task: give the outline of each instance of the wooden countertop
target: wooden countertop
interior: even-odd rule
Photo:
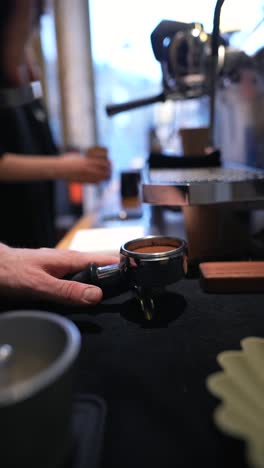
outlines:
[[[82,229],[89,229],[93,227],[95,225],[96,217],[95,215],[85,215],[83,216],[82,216],[59,242],[56,247],[58,249],[65,249],[69,248],[73,238],[78,231]]]
[[[115,189],[111,194],[111,189],[107,200],[102,200],[101,216],[102,214],[106,215],[110,213],[114,205],[116,208],[116,212],[123,212],[127,210],[139,209],[141,205],[141,200],[137,197],[131,197],[124,199],[121,201],[118,196]],[[90,229],[96,226],[98,227],[98,220],[99,216],[96,214],[92,214],[88,215],[83,215],[66,234],[59,242],[56,247],[58,249],[68,249],[75,235],[79,230],[84,229]],[[104,227],[103,222],[99,226]],[[114,198],[113,193],[115,196]]]

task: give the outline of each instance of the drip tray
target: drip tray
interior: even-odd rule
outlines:
[[[214,167],[216,168],[176,169],[150,169],[143,184],[143,201],[155,205],[179,206],[198,205],[208,205],[217,203],[264,202],[264,172],[259,170],[255,170],[248,168]]]

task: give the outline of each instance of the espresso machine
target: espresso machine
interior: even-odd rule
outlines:
[[[195,99],[207,94],[210,104],[210,119],[207,137],[201,152],[196,154],[170,158],[169,163],[165,155],[154,155],[148,162],[143,178],[142,189],[143,201],[162,210],[178,208],[182,209],[187,239],[180,238],[175,230],[172,237],[161,231],[159,235],[150,235],[140,239],[128,240],[120,249],[120,260],[119,264],[100,267],[92,264],[69,279],[96,285],[102,288],[104,299],[130,292],[136,299],[138,309],[146,322],[159,322],[160,317],[166,315],[166,306],[159,307],[159,299],[170,286],[191,274],[200,263],[205,260],[249,258],[253,256],[251,241],[251,210],[264,208],[264,171],[249,167],[230,167],[223,162],[221,147],[216,142],[217,92],[229,83],[236,82],[240,70],[254,69],[254,63],[244,52],[229,47],[226,39],[219,34],[219,25],[220,13],[223,0],[218,0],[215,10],[213,34],[207,34],[200,23],[185,24],[173,21],[162,21],[151,34],[151,41],[154,54],[161,65],[163,90],[158,95],[121,104],[107,106],[106,111],[109,116],[113,116],[121,112],[167,100],[184,100]],[[176,294],[170,300],[176,310]]]
[[[206,140],[203,145],[203,152],[199,149],[196,154],[172,157],[161,154],[151,154],[145,172],[142,189],[144,203],[163,209],[182,209],[190,260],[197,264],[202,259],[242,259],[264,257],[264,242],[252,243],[255,218],[259,218],[264,207],[264,142],[263,138],[264,130],[261,107],[264,102],[262,56],[261,51],[252,57],[241,50],[230,47],[228,35],[221,35],[219,29],[221,10],[224,0],[217,0],[214,12],[213,30],[210,34],[205,31],[202,24],[194,22],[189,24],[175,21],[162,21],[151,34],[151,44],[155,58],[159,61],[162,73],[162,90],[158,95],[121,104],[107,106],[106,111],[109,116],[136,108],[167,100],[184,101],[206,96],[209,100],[209,123]],[[243,128],[243,137],[227,122],[232,112],[223,109],[231,90],[236,87],[245,88],[247,108],[241,108],[237,113],[237,119],[249,121],[248,112],[251,122]],[[241,155],[247,146],[250,157]],[[249,74],[251,82],[247,87],[244,83]],[[218,125],[222,119],[222,126]]]

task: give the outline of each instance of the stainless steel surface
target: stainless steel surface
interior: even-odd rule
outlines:
[[[14,355],[14,351],[12,346],[8,344],[4,344],[0,346],[0,389],[4,387],[7,387],[10,383],[10,369],[11,359]]]
[[[112,265],[107,265],[102,267],[98,267],[97,270],[97,278],[99,282],[104,281],[104,280],[110,278],[108,277],[115,278],[116,278],[117,282],[120,278],[120,274],[119,265],[117,264],[110,264]]]
[[[8,363],[13,355],[14,351],[12,346],[8,344],[5,344],[0,346],[0,368]]]
[[[186,258],[187,254],[187,247],[185,241],[178,238],[166,236],[148,236],[143,238],[130,241],[124,244],[120,249],[121,261],[121,269],[126,272],[131,287],[139,287],[143,290],[153,290],[156,288],[161,288],[177,281],[185,275],[187,262]],[[157,253],[147,253],[137,252],[136,249],[145,247],[157,248]],[[158,252],[158,247],[167,245],[172,247],[165,252]]]
[[[186,247],[185,242],[181,239],[173,237],[167,236],[150,236],[152,235],[132,240],[127,242],[121,246],[120,253],[125,256],[140,260],[151,261],[158,261],[165,258],[172,257],[182,256],[185,251]],[[172,247],[164,252],[155,252],[147,253],[137,252],[137,249],[161,247],[162,246],[167,246]]]
[[[150,170],[143,183],[143,201],[155,205],[179,206],[198,205],[207,205],[219,203],[255,202],[260,201],[264,201],[264,172],[248,169],[232,168],[223,168],[193,169],[185,169],[181,170],[175,169],[168,170],[164,169],[156,169]]]
[[[152,320],[154,315],[155,315],[155,303],[153,297],[144,296],[144,295],[141,291],[137,291],[137,297],[140,308],[144,316],[144,317],[147,321],[151,321]]]
[[[43,390],[61,376],[77,357],[80,346],[80,335],[75,325],[71,322],[63,317],[52,314],[40,312],[37,313],[33,312],[20,311],[10,313],[2,314],[0,318],[0,342],[6,341],[9,347],[14,358],[10,362],[10,366],[0,366],[0,375],[8,370],[9,376],[9,383],[7,387],[0,387],[0,406],[10,405],[31,397],[38,392]]]
[[[69,442],[73,392],[74,370],[80,348],[80,334],[76,326],[69,320],[63,317],[46,312],[34,311],[16,311],[4,313],[0,316],[0,343],[7,344],[12,348],[12,357],[6,366],[0,366],[0,429],[1,451],[0,457],[1,465],[7,468],[19,468],[23,467],[32,468],[56,468],[60,466],[67,452]]]
[[[121,258],[120,265],[121,271],[126,275],[130,288],[133,289],[138,301],[139,306],[146,320],[151,321],[156,314],[155,305],[155,296],[159,294],[167,285],[175,283],[182,278],[186,274],[187,266],[187,247],[185,241],[176,237],[164,236],[148,236],[132,240],[127,242],[121,246],[120,253]]]
[[[0,108],[9,108],[22,106],[31,102],[38,98],[42,97],[42,87],[40,81],[35,81],[27,85],[16,88],[0,88]]]

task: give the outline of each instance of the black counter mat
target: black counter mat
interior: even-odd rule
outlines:
[[[178,294],[168,294],[161,299],[160,306],[163,317],[150,327],[141,320],[134,302],[106,305],[83,309],[41,304],[45,309],[65,314],[72,318],[82,332],[82,347],[76,384],[76,389],[81,392],[97,394],[106,400],[108,410],[102,468],[179,468],[208,467],[212,468],[245,467],[244,447],[242,442],[223,435],[215,427],[212,420],[212,414],[217,402],[206,389],[205,380],[208,375],[217,370],[216,355],[223,350],[240,348],[240,339],[249,336],[264,336],[264,294],[254,295],[209,295],[201,291],[197,280],[181,280],[172,289]]]
[[[78,385],[79,391],[97,393],[107,400],[108,411],[103,467],[127,468],[142,467],[186,467],[246,467],[243,443],[225,436],[216,429],[212,421],[212,414],[217,402],[206,389],[205,380],[209,374],[219,369],[216,362],[216,354],[227,349],[239,349],[241,339],[248,336],[264,336],[264,294],[254,295],[209,295],[201,291],[197,280],[183,280],[173,288],[180,296],[169,294],[162,299],[163,322],[151,328],[139,321],[135,303],[125,303],[121,305],[100,306],[90,311],[88,315],[75,313],[71,317],[82,331],[83,339]]]
[[[80,395],[76,396],[73,404],[72,425],[72,448],[69,448],[69,454],[60,468],[99,468],[101,461],[104,435],[106,412],[106,406],[104,400],[94,395]]]

